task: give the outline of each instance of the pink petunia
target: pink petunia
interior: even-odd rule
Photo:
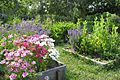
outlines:
[[[27,67],[31,66],[30,65],[30,64],[26,62],[22,63]]]
[[[28,72],[23,72],[22,77],[25,78],[28,74]]]
[[[9,57],[13,56],[14,52],[10,52],[9,54],[8,52],[8,56],[11,56]]]
[[[10,56],[6,56],[6,60],[11,60],[14,59]]]
[[[28,70],[31,72],[34,72],[34,70],[32,69]]]
[[[34,61],[32,61],[33,66],[35,64],[37,63]]]
[[[11,33],[8,37],[8,38],[12,38],[13,36]]]
[[[4,47],[6,44],[4,41],[3,43],[0,44]]]
[[[5,36],[3,39],[4,40],[6,40]]]
[[[14,65],[14,66],[19,67],[20,65],[21,64],[16,62]]]
[[[22,59],[19,59],[18,62],[21,63],[22,61]]]
[[[8,77],[11,79],[16,79],[17,75],[13,73]]]
[[[25,67],[27,66],[24,65],[20,66],[21,71],[22,70],[25,70],[27,68]]]
[[[1,64],[5,64],[6,62],[6,60],[2,60],[0,63]]]
[[[17,57],[20,56],[20,53],[18,52],[13,55]]]
[[[15,57],[14,60],[17,61],[18,61],[18,57]]]
[[[28,48],[29,44],[26,42],[24,42],[22,43],[25,48]]]
[[[25,57],[26,55],[26,53],[24,53],[20,55],[22,56],[20,57]]]

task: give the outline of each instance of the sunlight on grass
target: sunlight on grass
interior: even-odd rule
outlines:
[[[108,70],[104,68],[101,66],[96,65],[90,62],[80,58],[81,57],[78,57],[69,53],[63,51],[62,48],[64,46],[57,46],[57,50],[58,49],[60,53],[60,57],[59,60],[65,64],[66,64],[67,68],[66,75],[66,80],[120,80],[120,75],[119,77],[120,71],[120,69],[119,68],[115,70],[116,69],[112,70]]]

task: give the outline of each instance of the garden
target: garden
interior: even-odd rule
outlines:
[[[0,3],[0,80],[120,80],[120,75],[119,77],[120,71],[120,0],[1,0]]]

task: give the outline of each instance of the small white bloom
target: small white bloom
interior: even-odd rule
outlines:
[[[40,45],[42,46],[47,45],[46,42],[41,42]]]
[[[59,58],[59,52],[54,48],[50,48],[52,49],[48,49],[48,50],[50,54],[49,55],[52,59],[57,61],[58,56]]]
[[[47,41],[48,46],[53,47],[54,47],[54,43],[48,42]]]
[[[40,42],[38,41],[36,42],[34,43],[36,44],[40,44]]]

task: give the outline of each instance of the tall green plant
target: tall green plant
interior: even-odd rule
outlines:
[[[105,59],[114,59],[119,52],[118,48],[119,46],[119,36],[117,32],[117,28],[114,24],[112,27],[109,27],[110,22],[109,19],[106,19],[106,22],[103,17],[104,16],[101,16],[100,21],[96,18],[95,18],[94,22],[93,31],[90,33],[87,32],[88,29],[86,27],[87,22],[85,22],[87,21],[83,22],[84,26],[82,30],[82,35],[79,36],[79,42],[77,42],[74,44],[78,47],[76,47],[79,52],[80,53],[88,55],[91,55],[93,57],[99,57]]]

